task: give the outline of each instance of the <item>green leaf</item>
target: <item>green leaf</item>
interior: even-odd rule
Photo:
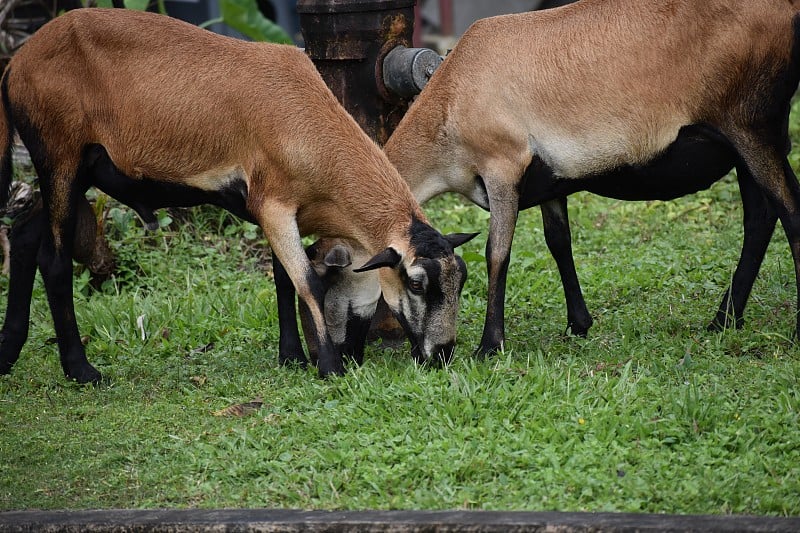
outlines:
[[[482,263],[485,261],[485,257],[481,254],[470,251],[464,251],[461,255],[464,260],[468,263],[474,262],[477,263]]]
[[[173,220],[171,216],[165,212],[161,215],[160,214],[158,221],[159,227],[163,228],[167,227],[171,224]]]
[[[95,3],[96,7],[103,8],[114,8],[112,0],[96,0]]]
[[[258,9],[255,0],[220,0],[219,5],[223,20],[227,25],[254,40],[289,44],[293,42],[288,34],[279,26],[265,17]]]
[[[137,10],[142,11],[146,10],[149,4],[150,0],[124,0],[124,4],[127,9]]]

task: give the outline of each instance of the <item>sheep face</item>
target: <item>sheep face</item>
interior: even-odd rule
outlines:
[[[377,271],[353,273],[353,264],[360,265],[366,263],[370,257],[364,250],[351,241],[336,239],[320,239],[307,249],[307,253],[314,269],[322,281],[325,289],[324,310],[325,319],[329,334],[337,352],[352,359],[360,365],[363,361],[364,346],[368,329],[381,293]],[[300,306],[301,321],[305,324],[310,318],[307,306]],[[317,354],[310,352],[313,361],[317,359]],[[310,349],[314,345],[306,340]]]
[[[454,252],[454,248],[473,238],[476,234],[460,234],[442,235],[425,223],[414,218],[410,230],[411,248],[403,253],[391,247],[376,255],[362,267],[353,271],[357,274],[380,268],[380,286],[385,301],[403,328],[411,343],[412,354],[418,362],[436,364],[449,363],[454,352],[456,337],[456,322],[460,295],[466,280],[467,270],[465,262]]]

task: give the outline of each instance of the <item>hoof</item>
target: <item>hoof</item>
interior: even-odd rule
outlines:
[[[0,375],[5,375],[10,374],[11,371],[16,361],[0,360]]]
[[[101,373],[94,368],[91,364],[87,363],[79,368],[70,370],[65,374],[67,378],[80,384],[99,384],[102,378]]]
[[[504,344],[502,340],[501,342],[497,343],[486,344],[482,343],[475,351],[474,356],[479,359],[485,359],[490,358],[504,351]]]
[[[587,338],[588,334],[589,328],[580,328],[573,326],[568,325],[563,334],[568,337],[574,337]]]
[[[8,336],[4,333],[0,331],[0,375],[6,375],[10,373],[14,365],[17,361],[25,339],[23,338],[21,342],[17,341],[9,340]]]
[[[587,337],[589,329],[593,326],[593,320],[587,309],[586,311],[579,313],[568,313],[568,320],[567,327],[565,331],[565,336],[575,336],[585,338]]]
[[[319,377],[322,379],[326,379],[331,376],[345,376],[345,371],[344,366],[337,365],[334,368],[328,369],[319,368]]]

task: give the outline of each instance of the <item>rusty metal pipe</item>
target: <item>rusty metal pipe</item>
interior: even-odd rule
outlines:
[[[440,33],[444,36],[452,36],[454,32],[453,17],[453,4],[452,0],[439,0],[440,22]]]
[[[409,100],[394,93],[385,86],[383,79],[383,59],[397,46],[410,47],[412,43],[415,0],[298,0],[297,7],[307,52],[328,85],[346,109],[369,135],[381,145],[385,143],[407,109]]]
[[[412,48],[416,0],[298,0],[297,7],[306,50],[327,84],[343,105],[370,137],[383,146],[408,108],[409,98],[420,91],[441,60],[435,51]],[[378,307],[371,330],[370,339],[381,337],[386,345],[402,341],[405,332],[392,317],[387,305],[383,304]]]
[[[436,52],[427,48],[409,48],[398,46],[389,52],[386,56],[383,63],[383,81],[387,89],[400,96],[406,98],[412,97],[422,91],[430,78],[444,59]]]

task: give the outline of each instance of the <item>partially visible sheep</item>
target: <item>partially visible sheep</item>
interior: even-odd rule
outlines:
[[[487,310],[479,354],[503,349],[505,284],[518,211],[541,205],[547,243],[558,265],[568,306],[568,330],[584,336],[593,323],[580,289],[572,256],[566,196],[581,190],[624,200],[672,199],[707,188],[736,167],[744,209],[744,243],[736,270],[710,329],[742,325],[743,311],[778,218],[784,226],[800,278],[800,188],[786,157],[789,151],[788,120],[790,101],[800,79],[800,25],[798,0],[674,0],[652,3],[629,0],[584,0],[558,9],[488,18],[476,22],[460,39],[401,121],[383,149],[421,203],[443,192],[458,192],[492,213],[486,253],[489,281]]]
[[[388,140],[384,150],[421,203],[445,191],[459,192],[491,213],[487,254],[489,289],[486,319],[479,351],[485,353],[503,348],[505,283],[518,210],[542,204],[548,242],[558,262],[568,302],[569,327],[583,334],[592,325],[572,265],[565,196],[581,189],[623,199],[672,198],[705,188],[736,166],[745,206],[745,242],[730,292],[725,297],[713,325],[738,324],[777,217],[786,231],[800,277],[800,188],[787,160],[789,103],[800,78],[800,26],[797,0],[673,0],[656,4],[631,0],[585,0],[556,9],[488,18],[476,22],[460,39]]]
[[[363,264],[369,258],[368,254],[354,243],[343,239],[323,239],[317,241],[306,249],[309,259],[325,287],[325,318],[333,344],[337,352],[359,364],[363,363],[364,349],[368,331],[380,297],[380,292],[375,273],[354,273],[355,265]],[[277,259],[273,256],[273,267],[278,303],[280,330],[279,357],[282,363],[293,362],[304,362],[305,358],[297,327],[297,316],[295,312],[295,292],[286,271]],[[299,301],[301,321],[306,332],[310,316],[307,306]],[[312,361],[316,361],[318,357],[313,343],[307,338],[306,343],[309,348]],[[423,360],[421,353],[417,352],[418,357]]]

